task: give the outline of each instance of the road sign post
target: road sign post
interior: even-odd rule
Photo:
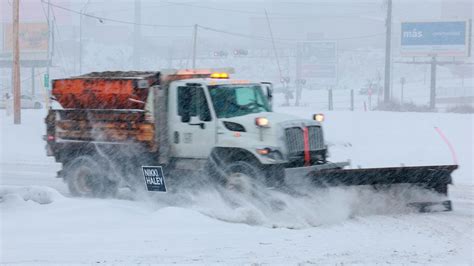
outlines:
[[[400,101],[401,107],[403,110],[404,98],[404,86],[406,82],[405,77],[403,77],[400,79],[401,89],[401,94]]]

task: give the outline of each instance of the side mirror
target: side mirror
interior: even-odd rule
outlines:
[[[273,98],[273,84],[270,82],[261,82],[261,84],[264,90],[265,95],[270,99]]]
[[[271,108],[273,104],[273,84],[270,82],[261,82],[261,85],[263,89],[263,91],[270,105]]]

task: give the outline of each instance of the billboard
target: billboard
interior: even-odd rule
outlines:
[[[39,52],[46,53],[48,46],[48,27],[47,23],[21,23],[19,26],[19,39],[20,49],[22,53],[29,52]],[[12,24],[5,24],[4,29],[4,35],[3,52],[12,52]]]
[[[467,56],[468,50],[468,23],[465,21],[447,21],[443,22],[405,22],[401,23],[401,44],[400,51],[402,56]]]
[[[317,82],[330,84],[334,84],[337,79],[337,43],[333,41],[312,41],[308,42],[302,42],[298,43],[297,48],[298,72],[296,76],[302,79],[310,79]]]

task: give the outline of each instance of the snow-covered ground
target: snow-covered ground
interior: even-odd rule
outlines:
[[[54,177],[59,167],[52,158],[46,157],[42,137],[44,133],[44,111],[27,110],[23,112],[23,125],[12,125],[12,119],[0,111],[1,126],[0,181],[0,220],[1,224],[0,263],[5,264],[140,264],[171,263],[186,264],[333,264],[339,263],[362,264],[474,264],[474,200],[473,115],[344,111],[326,112],[325,135],[330,146],[333,161],[351,159],[353,167],[444,164],[453,164],[453,157],[434,127],[440,129],[453,145],[460,168],[453,175],[455,184],[449,187],[454,206],[453,212],[419,214],[399,207],[393,198],[370,191],[338,188],[327,190],[316,190],[312,196],[294,199],[276,191],[265,192],[265,197],[255,202],[244,198],[235,198],[240,202],[235,206],[224,203],[222,191],[212,188],[195,192],[187,191],[183,194],[140,195],[132,201],[128,191],[121,191],[119,199],[85,199],[71,198],[64,183]],[[276,107],[278,111],[309,118],[312,113],[319,112],[309,107]]]

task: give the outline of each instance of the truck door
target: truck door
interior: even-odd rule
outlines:
[[[170,141],[172,145],[172,152],[174,156],[184,158],[207,158],[209,155],[215,143],[216,125],[209,107],[209,102],[202,86],[196,85],[191,86],[187,85],[181,86],[171,86],[170,99],[170,114]]]

